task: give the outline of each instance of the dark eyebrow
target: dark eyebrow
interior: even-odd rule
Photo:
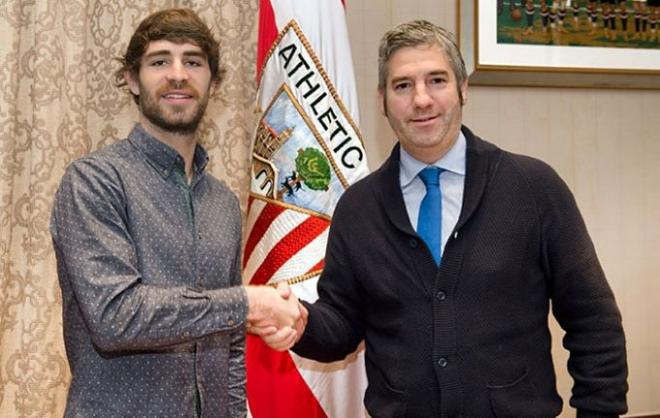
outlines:
[[[397,77],[392,79],[391,82],[392,85],[398,83],[402,81],[409,80],[409,77],[405,76],[403,77]]]
[[[207,57],[205,53],[201,51],[187,51],[182,54],[185,56],[191,57],[190,56],[196,57],[200,57],[206,59]]]
[[[157,56],[169,56],[171,55],[171,51],[166,49],[161,49],[163,50],[156,50],[144,55],[145,60],[146,59],[151,58]],[[182,54],[186,57],[200,57],[206,59],[206,54],[201,51],[186,51]]]
[[[144,55],[144,59],[149,58],[156,56],[165,55],[171,55],[171,52],[168,50],[162,49],[164,50],[161,50],[153,51]]]
[[[437,76],[439,75],[444,76],[448,76],[449,75],[449,71],[441,70],[436,70],[438,71],[433,71],[428,74],[432,76]]]
[[[428,76],[449,76],[449,71],[443,70],[436,70],[428,73]],[[406,76],[402,76],[400,77],[396,77],[391,80],[391,83],[394,84],[403,81],[410,80],[410,77]]]

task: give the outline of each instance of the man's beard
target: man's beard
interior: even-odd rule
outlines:
[[[177,112],[175,106],[173,115],[168,116],[163,106],[159,106],[158,99],[163,93],[171,87],[169,86],[158,89],[153,98],[147,91],[142,85],[140,91],[145,93],[139,95],[139,107],[143,115],[154,125],[168,132],[176,134],[191,134],[196,131],[205,112],[208,102],[208,94],[201,96],[193,87],[184,85],[172,86],[178,88],[185,88],[191,92],[194,98],[198,98],[197,107],[193,114],[187,118],[182,111]]]

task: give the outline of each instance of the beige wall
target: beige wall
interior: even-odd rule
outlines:
[[[471,86],[463,119],[476,133],[506,149],[540,158],[551,164],[567,182],[575,195],[623,314],[627,339],[630,376],[629,415],[660,412],[660,316],[660,181],[660,91],[535,88],[504,88]],[[386,120],[379,114],[375,90],[377,82],[377,46],[380,36],[394,24],[415,18],[424,18],[456,31],[456,2],[432,0],[349,0],[347,4],[347,15],[360,102],[361,125],[372,170],[388,156],[394,140]],[[560,390],[565,401],[564,416],[575,416],[567,404],[572,382],[565,369],[567,354],[561,347],[561,331],[553,321],[555,354]]]

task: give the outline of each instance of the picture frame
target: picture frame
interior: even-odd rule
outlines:
[[[577,45],[550,45],[518,43],[514,41],[507,43],[498,42],[498,2],[494,0],[457,0],[457,35],[459,46],[466,62],[470,83],[476,85],[495,85],[537,87],[574,87],[660,89],[660,39],[655,41],[657,46],[651,48],[587,46]],[[511,0],[516,4],[520,4],[521,0]],[[660,27],[655,35],[660,37]],[[524,15],[517,18],[525,21]],[[535,0],[532,4],[538,4],[540,0]],[[547,4],[552,4],[552,0],[548,0]],[[541,24],[535,21],[536,27]]]

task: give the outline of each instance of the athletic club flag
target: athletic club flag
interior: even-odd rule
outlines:
[[[252,156],[250,192],[246,230],[247,237],[243,260],[244,281],[251,284],[275,283],[286,280],[299,298],[312,302],[317,298],[316,285],[323,266],[329,226],[336,203],[346,188],[367,173],[366,157],[358,127],[358,106],[342,0],[261,0],[257,65],[259,86],[257,101],[258,120]],[[249,408],[253,418],[347,418],[364,417],[363,397],[366,386],[363,350],[359,350],[344,361],[324,364],[301,358],[291,352],[278,353],[268,348],[258,337],[247,336],[247,387]]]

